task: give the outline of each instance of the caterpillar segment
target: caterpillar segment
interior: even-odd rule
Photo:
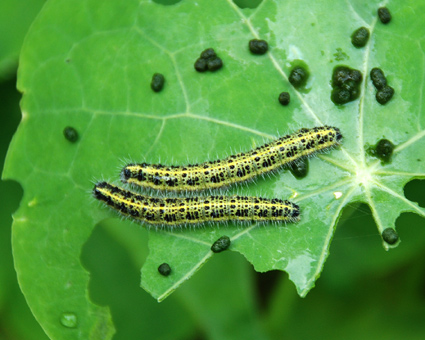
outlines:
[[[209,161],[199,164],[176,166],[169,166],[158,164],[128,164],[121,170],[121,180],[126,183],[148,189],[163,191],[189,191],[212,190],[251,180],[260,175],[275,171],[286,165],[289,165],[299,160],[330,149],[341,143],[342,135],[338,128],[329,126],[322,126],[309,129],[304,128],[292,134],[284,136],[249,151],[235,154],[221,160]]]
[[[299,206],[286,200],[256,197],[234,196],[204,196],[161,198],[142,195],[105,182],[98,182],[93,189],[93,196],[124,216],[155,226],[166,227],[172,227],[184,225],[196,225],[211,222],[226,222],[230,221],[251,222],[295,222],[299,220],[300,213]]]

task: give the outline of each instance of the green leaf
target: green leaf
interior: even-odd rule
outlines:
[[[42,340],[47,338],[42,329],[35,319],[30,310],[19,287],[13,263],[11,239],[12,212],[18,208],[22,195],[22,190],[16,182],[6,181],[8,182],[0,181],[0,190],[2,199],[2,203],[0,209],[0,247],[2,256],[0,256],[0,311],[2,328],[0,339],[18,339],[25,340],[38,339]],[[16,89],[16,79],[15,78],[0,83],[0,115],[2,119],[0,126],[0,168],[3,168],[4,160],[10,140],[19,123],[20,117],[20,111],[19,104],[20,96]]]
[[[25,190],[13,227],[13,248],[20,284],[35,315],[51,338],[75,337],[109,337],[113,331],[108,310],[92,303],[87,295],[88,273],[80,264],[81,249],[97,222],[116,215],[91,199],[92,180],[105,179],[119,183],[119,170],[126,160],[182,164],[224,157],[234,150],[247,150],[280,133],[326,124],[339,127],[344,135],[343,147],[310,160],[309,176],[301,180],[284,171],[237,188],[230,188],[228,192],[291,199],[302,207],[302,218],[299,223],[287,225],[244,225],[234,224],[171,231],[149,230],[149,255],[142,269],[142,285],[152,296],[161,301],[198,270],[212,255],[211,244],[223,234],[232,239],[230,249],[244,255],[258,271],[286,270],[301,296],[305,296],[320,274],[327,256],[335,225],[344,207],[353,201],[369,204],[379,232],[392,227],[400,212],[413,212],[425,217],[425,209],[406,199],[403,192],[404,185],[415,178],[425,178],[425,138],[423,104],[424,49],[422,43],[424,5],[413,1],[388,3],[394,19],[387,26],[379,22],[376,13],[379,2],[354,1],[344,2],[324,1],[315,3],[262,1],[257,7],[241,9],[231,1],[182,1],[168,7],[154,2],[112,2],[52,0],[46,4],[29,33],[21,56],[18,85],[24,94],[22,103],[23,119],[9,149],[3,177],[18,180]],[[332,70],[339,64],[360,70],[364,77],[359,100],[336,107],[330,99]],[[378,104],[368,75],[372,67],[382,67],[396,94],[385,106]],[[201,51],[212,46],[224,62],[224,68],[213,73],[197,73],[193,66]],[[365,151],[383,138],[389,139],[396,146],[391,162],[385,165]],[[291,68],[302,62],[308,66],[310,78],[303,92],[295,91],[287,80]],[[371,35],[368,45],[359,49],[351,45],[351,33],[361,25],[369,28]],[[261,56],[249,54],[248,40],[261,37],[269,42],[269,52]],[[166,80],[164,89],[156,94],[149,88],[152,74],[163,73]],[[66,126],[73,126],[79,133],[79,140],[72,144],[62,136]],[[281,106],[277,99],[281,91],[289,91],[292,99],[288,107]],[[162,262],[169,263],[173,271],[169,277],[159,276],[157,269]],[[72,328],[60,321],[65,312],[68,322],[72,313],[76,318]]]
[[[0,5],[0,79],[4,77],[9,73],[16,68],[20,50],[26,33],[30,25],[41,8],[45,1],[46,0],[28,0],[24,1],[6,0],[1,0]]]

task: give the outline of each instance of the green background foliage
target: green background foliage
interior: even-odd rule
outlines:
[[[46,0],[30,0],[24,1],[4,0],[0,2],[0,80],[7,80],[15,71],[21,46],[25,35],[30,25],[41,8],[45,1]]]
[[[251,1],[245,9],[240,2],[223,1],[194,3],[185,0],[168,7],[159,2],[141,2],[51,1],[45,5],[29,32],[20,59],[17,88],[24,93],[21,105],[23,119],[9,149],[3,177],[17,180],[23,187],[23,196],[13,224],[13,252],[20,285],[34,315],[52,339],[105,338],[130,339],[148,333],[150,338],[185,338],[199,336],[214,339],[304,337],[316,336],[319,326],[324,336],[350,333],[354,339],[368,330],[369,338],[407,336],[419,339],[424,330],[419,318],[423,310],[423,263],[424,218],[403,212],[425,213],[415,202],[423,199],[423,181],[407,182],[424,176],[425,155],[422,104],[423,71],[422,8],[414,2],[404,4],[388,3],[395,19],[388,27],[376,21],[377,4],[355,1],[329,5]],[[345,138],[343,147],[311,160],[309,177],[298,181],[287,170],[228,192],[290,198],[302,206],[302,222],[285,226],[247,226],[233,225],[175,231],[146,230],[128,221],[121,221],[90,198],[92,181],[104,178],[118,183],[119,168],[125,159],[181,163],[223,157],[232,149],[248,149],[277,134],[326,123],[340,127]],[[384,107],[374,100],[375,90],[366,76],[360,100],[337,108],[329,99],[331,70],[342,63],[362,71],[365,76],[374,65],[383,68],[397,95]],[[206,47],[214,47],[226,66],[216,73],[200,74],[194,71],[193,62]],[[392,162],[386,166],[364,153],[364,148],[386,137],[397,146]],[[308,65],[312,75],[303,93],[293,91],[287,80],[288,71],[301,60]],[[404,243],[388,254],[381,249],[379,232],[395,225]],[[244,255],[257,271],[285,270],[303,297],[313,287],[327,257],[333,236],[332,254],[317,288],[302,302],[282,271],[254,274],[251,266],[238,252]],[[6,292],[15,290],[9,252],[2,281],[1,310],[8,311]],[[371,28],[371,41],[363,50],[352,47],[349,36],[360,25]],[[268,39],[272,50],[265,56],[250,56],[246,42],[255,37]],[[16,208],[20,190],[8,182],[4,194],[11,198],[3,208],[5,226],[11,225],[8,213]],[[224,233],[232,238],[231,251],[212,256],[209,246]],[[148,88],[154,71],[166,75],[166,87],[157,95]],[[1,107],[12,117],[5,142],[16,124],[16,94]],[[73,145],[63,138],[62,129],[70,124],[80,132],[79,142]],[[166,278],[159,276],[156,269],[161,262],[170,262],[174,273]],[[293,100],[285,109],[276,100],[281,91],[290,91]],[[159,301],[180,288],[160,306],[139,286],[138,268],[142,267],[142,287]],[[17,329],[13,316],[15,305],[2,321]],[[343,227],[332,235],[343,208],[348,206],[342,217]],[[329,323],[344,313],[348,321],[336,324]],[[13,92],[11,83],[5,83],[3,97]],[[41,332],[26,310],[28,323]],[[399,319],[387,325],[388,314]]]

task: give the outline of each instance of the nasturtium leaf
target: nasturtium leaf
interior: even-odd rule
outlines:
[[[142,269],[142,287],[160,302],[188,279],[212,256],[211,245],[223,235],[230,236],[230,250],[240,252],[261,272],[276,269],[286,271],[302,297],[312,288],[324,265],[335,226],[343,208],[350,202],[363,202],[369,205],[380,235],[386,228],[394,228],[395,219],[403,212],[413,212],[425,217],[425,210],[404,197],[403,186],[413,178],[425,178],[425,117],[423,110],[424,48],[423,44],[425,4],[413,1],[385,3],[394,17],[388,25],[382,24],[377,17],[378,1],[354,1],[286,2],[264,0],[256,6],[242,8],[230,0],[210,1],[181,1],[169,6],[152,1],[81,1],[50,0],[45,6],[32,27],[24,44],[20,64],[18,86],[23,93],[22,107],[23,119],[10,147],[3,177],[18,180],[25,190],[21,206],[14,216],[13,244],[16,267],[22,289],[34,313],[48,334],[53,337],[67,328],[70,338],[100,336],[107,339],[112,331],[109,311],[90,302],[87,292],[88,274],[79,261],[81,249],[97,222],[116,214],[93,200],[91,196],[93,181],[105,179],[119,184],[119,171],[126,161],[173,164],[211,160],[260,145],[266,139],[302,128],[327,124],[340,128],[344,136],[343,146],[310,160],[308,176],[298,180],[287,170],[225,192],[289,199],[300,205],[302,214],[300,223],[283,225],[233,224],[174,230],[149,229],[149,255]],[[330,99],[332,70],[339,65],[360,70],[363,76],[359,99],[337,107]],[[381,67],[396,95],[384,106],[375,100],[376,90],[368,76],[373,67]],[[223,68],[214,72],[197,73],[193,66],[202,51],[211,47],[223,61]],[[395,145],[391,160],[385,164],[365,151],[384,137]],[[301,66],[310,72],[307,83],[296,91],[287,80],[291,70]],[[365,47],[356,49],[351,43],[351,33],[358,27],[367,27],[371,35]],[[265,55],[253,55],[247,46],[251,39],[265,39],[270,46]],[[154,73],[162,73],[167,80],[161,92],[153,92],[150,85]],[[78,142],[70,143],[63,135],[64,127],[74,127],[78,133]],[[285,108],[276,100],[282,91],[290,92],[291,104]],[[74,328],[60,323],[64,313],[77,316]],[[171,266],[172,272],[167,278],[158,273],[158,266],[165,262]]]

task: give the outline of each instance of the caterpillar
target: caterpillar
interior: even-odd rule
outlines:
[[[162,198],[147,196],[132,192],[105,182],[98,182],[93,189],[93,196],[110,207],[116,210],[124,216],[144,222],[154,226],[166,226],[173,227],[183,225],[192,225],[210,222],[240,221],[245,222],[294,222],[299,220],[300,211],[298,205],[285,200],[256,197],[232,196],[205,196]]]
[[[199,164],[180,166],[166,166],[158,164],[128,164],[121,170],[121,180],[125,183],[136,185],[148,189],[156,189],[162,191],[193,191],[222,188],[233,184],[251,180],[258,176],[278,169],[285,165],[288,165],[302,158],[310,156],[318,152],[334,147],[342,141],[342,135],[338,127],[322,126],[309,129],[304,128],[290,135],[284,136],[247,152],[232,155],[222,160],[209,161]]]

